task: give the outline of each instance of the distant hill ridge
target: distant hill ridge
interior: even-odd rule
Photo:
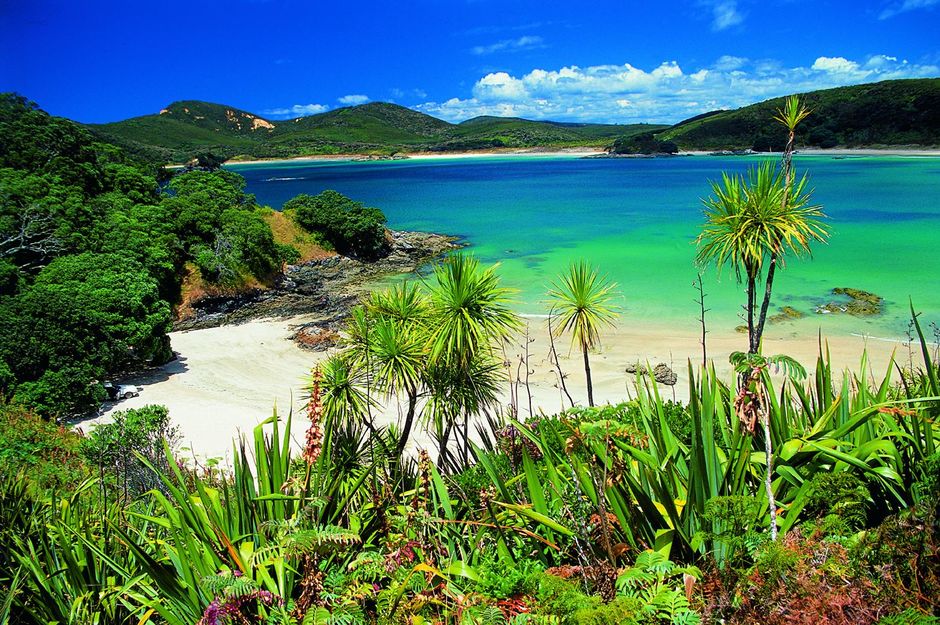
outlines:
[[[158,113],[107,124],[88,125],[90,129],[110,141],[152,160],[182,161],[199,152],[211,151],[226,157],[289,157],[316,154],[354,153],[363,154],[391,154],[404,151],[455,151],[505,148],[606,146],[618,137],[666,129],[666,125],[644,124],[623,125],[568,123],[526,120],[517,118],[479,117],[456,124],[392,103],[374,102],[292,119],[275,121],[230,106],[197,101],[179,101],[169,105]]]
[[[672,126],[648,124],[623,125],[558,122],[482,116],[454,124],[393,103],[374,102],[287,120],[272,120],[229,106],[198,101],[177,101],[155,114],[88,127],[103,137],[149,159],[167,162],[185,160],[200,152],[210,151],[225,157],[280,158],[319,154],[389,154],[406,151],[459,151],[504,148],[560,148],[585,146],[608,148],[618,139],[647,135],[676,144],[682,150],[779,149],[782,136],[771,119],[784,100],[777,98],[731,111],[715,111],[698,115]],[[813,113],[802,125],[798,138],[802,146],[832,147],[940,146],[940,78],[890,81],[816,91],[802,95]]]

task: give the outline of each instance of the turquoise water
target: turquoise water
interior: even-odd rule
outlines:
[[[260,202],[278,208],[293,195],[333,189],[384,211],[392,228],[433,231],[463,236],[481,260],[501,263],[500,273],[505,283],[517,290],[517,307],[522,313],[545,313],[544,294],[552,280],[571,261],[584,258],[598,265],[618,286],[624,322],[695,325],[698,317],[693,243],[702,223],[701,200],[722,171],[742,171],[761,157],[702,157],[661,159],[582,159],[566,157],[506,157],[353,163],[345,162],[287,162],[232,166],[248,180],[248,189]],[[940,240],[940,158],[797,156],[797,169],[809,171],[817,202],[823,204],[833,229],[829,245],[815,245],[813,259],[793,259],[776,275],[773,308],[789,305],[808,313],[807,319],[778,325],[770,331],[779,335],[854,333],[885,337],[901,337],[907,327],[909,296],[926,321],[940,321],[940,293],[936,261]],[[719,330],[739,325],[743,292],[729,269],[720,275],[710,266],[703,273],[709,322]],[[886,313],[875,320],[812,313],[816,304],[832,300],[827,292],[840,285],[879,293],[887,300]]]

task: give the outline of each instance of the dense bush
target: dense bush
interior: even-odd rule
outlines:
[[[171,426],[167,408],[161,406],[149,405],[141,408],[115,412],[111,417],[111,421],[94,427],[87,438],[81,442],[80,452],[90,465],[94,466],[116,483],[117,488],[126,495],[136,496],[161,485],[158,474],[153,469],[166,473],[169,469],[166,459],[165,444],[172,448],[178,442],[177,427]]]
[[[50,488],[68,489],[88,476],[89,472],[80,453],[82,437],[69,429],[52,423],[17,405],[0,405],[0,476],[11,477],[17,475],[32,490],[41,491]]]
[[[611,154],[638,155],[675,154],[680,150],[675,142],[669,141],[658,140],[653,133],[642,133],[616,139],[609,149]]]
[[[0,359],[7,364],[17,381],[12,391],[17,398],[46,415],[59,416],[80,413],[97,405],[103,397],[103,389],[95,383],[109,372],[152,363],[163,364],[170,356],[167,332],[170,327],[170,309],[168,303],[160,299],[156,282],[138,263],[120,255],[83,253],[56,259],[40,272],[33,284],[15,297],[0,301]]]
[[[211,168],[186,171],[172,177],[162,189],[157,182],[157,168],[151,163],[137,161],[115,146],[99,142],[85,129],[65,119],[52,117],[17,95],[3,94],[0,98],[0,318],[0,399],[13,397],[49,417],[89,412],[103,400],[103,389],[95,382],[134,367],[165,362],[171,357],[168,338],[171,305],[178,302],[185,262],[195,261],[206,280],[237,286],[270,280],[286,261],[297,258],[297,250],[277,245],[252,196],[244,193],[245,180],[235,173]]]
[[[301,194],[284,204],[284,210],[291,212],[299,225],[310,232],[321,232],[336,250],[344,254],[371,259],[379,257],[386,252],[388,244],[386,239],[385,216],[379,209],[367,207],[335,191],[327,190],[315,196]]]

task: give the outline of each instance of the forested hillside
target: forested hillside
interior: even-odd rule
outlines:
[[[926,79],[897,80],[810,92],[801,97],[813,114],[805,120],[805,128],[800,139],[802,145],[822,148],[847,147],[940,146],[940,78]],[[782,139],[769,128],[768,122],[782,106],[785,98],[777,98],[732,111],[722,111],[694,117],[658,134],[658,139],[675,143],[683,150],[718,150],[751,149],[761,151],[782,149]]]
[[[452,124],[417,111],[389,103],[369,103],[290,120],[274,121],[228,106],[194,101],[177,102],[155,114],[89,128],[101,137],[145,158],[162,162],[184,162],[201,152],[210,151],[225,158],[252,157],[284,158],[320,154],[360,154],[389,155],[398,152],[437,152],[537,147],[556,148],[586,146],[609,149],[617,153],[669,152],[673,150],[781,150],[780,138],[768,130],[768,123],[785,98],[777,98],[732,111],[715,111],[695,116],[671,127],[652,124],[621,125],[564,123],[484,116]],[[801,141],[803,145],[823,148],[844,147],[940,146],[940,78],[890,81],[804,93],[803,99],[813,112]]]

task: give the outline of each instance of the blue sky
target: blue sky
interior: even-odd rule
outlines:
[[[787,93],[894,78],[940,76],[940,0],[707,0],[643,2],[616,1],[556,2],[549,0],[402,0],[381,2],[262,0],[183,2],[0,0],[0,91],[19,91],[52,113],[87,122],[105,122],[156,112],[174,100],[197,99],[223,103],[279,120],[369,101],[393,101],[454,122],[485,113],[567,121],[632,122],[673,122],[713,109],[735,107]]]

